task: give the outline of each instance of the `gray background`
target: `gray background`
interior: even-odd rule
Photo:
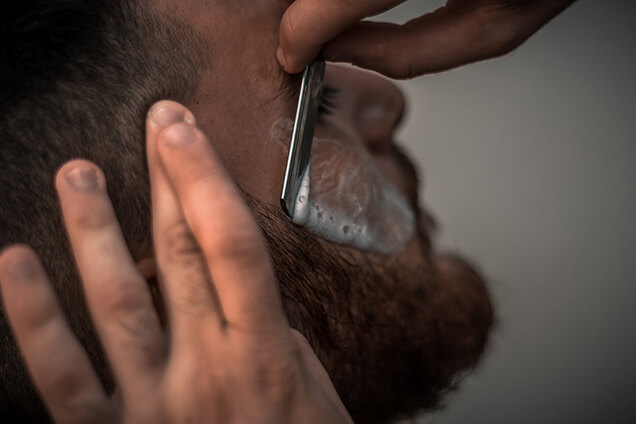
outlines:
[[[636,95],[636,5],[629,1],[579,1],[508,57],[404,83],[411,107],[409,119],[400,135],[421,167],[426,180],[424,199],[441,221],[440,245],[464,254],[478,264],[490,282],[500,320],[487,355],[478,370],[466,380],[461,391],[448,398],[447,409],[420,420],[439,424],[480,423],[636,423],[636,314],[632,309],[636,292],[636,257],[634,253],[636,205],[636,114],[634,110]],[[418,0],[407,3],[387,15],[392,21],[403,22],[444,2]]]

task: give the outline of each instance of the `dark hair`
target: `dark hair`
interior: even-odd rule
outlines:
[[[22,0],[18,2],[4,2],[0,14],[0,249],[14,243],[27,243],[39,253],[70,321],[108,385],[108,378],[91,325],[86,322],[86,307],[77,304],[81,289],[61,221],[57,198],[54,189],[54,177],[58,168],[70,159],[84,157],[98,164],[105,172],[109,185],[109,193],[130,246],[144,247],[151,239],[148,179],[145,158],[144,117],[151,104],[160,99],[171,99],[184,102],[194,93],[199,73],[205,62],[195,34],[185,26],[152,10],[145,0]],[[45,412],[31,387],[6,321],[0,318],[0,422],[13,417],[25,423],[46,420]]]

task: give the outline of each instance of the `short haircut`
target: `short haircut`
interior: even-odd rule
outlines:
[[[27,243],[39,253],[69,319],[106,382],[108,378],[90,322],[86,324],[87,310],[84,304],[77,304],[81,289],[60,215],[59,204],[54,188],[54,174],[64,163],[74,158],[84,158],[92,161],[103,169],[111,189],[109,194],[129,245],[143,247],[151,240],[149,186],[145,153],[144,118],[150,106],[161,98],[184,102],[194,94],[199,73],[208,61],[200,55],[203,50],[194,51],[199,41],[193,31],[166,16],[158,16],[144,0],[22,0],[17,2],[4,2],[0,10],[0,249],[15,243]],[[0,421],[18,417],[20,422],[46,421],[46,414],[32,388],[5,319],[0,319]]]

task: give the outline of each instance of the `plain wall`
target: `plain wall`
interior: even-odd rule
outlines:
[[[484,362],[464,383],[461,390],[449,398],[446,409],[420,420],[439,424],[496,423],[636,423],[636,312],[636,255],[634,249],[636,238],[636,139],[636,3],[628,1],[579,1],[508,57],[402,83],[412,108],[400,136],[419,164],[425,178],[424,199],[442,224],[439,244],[463,254],[476,263],[490,282],[500,320]],[[443,2],[418,0],[409,2],[385,16],[398,23],[430,10]]]

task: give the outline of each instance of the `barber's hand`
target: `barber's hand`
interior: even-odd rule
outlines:
[[[260,228],[204,134],[196,126],[194,116],[181,105],[163,101],[152,108],[147,123],[147,147],[152,190],[154,245],[160,282],[169,322],[167,331],[163,332],[146,283],[129,253],[110,202],[103,173],[94,164],[80,160],[69,162],[58,173],[56,183],[66,226],[92,316],[117,383],[116,396],[107,397],[88,358],[67,323],[36,254],[27,247],[12,247],[0,256],[0,280],[6,313],[33,379],[54,419],[61,423],[339,423],[352,422],[325,371],[303,336],[290,328],[281,306],[278,285]]]
[[[393,78],[410,78],[425,74],[446,70],[473,62],[500,56],[511,51],[575,0],[448,0],[445,6],[402,25],[383,23],[359,22],[365,18],[376,15],[400,4],[406,0],[298,0],[292,1],[280,0],[291,4],[284,14],[280,28],[280,47],[277,54],[280,64],[288,73],[298,73],[313,60],[324,46],[323,54],[326,60],[349,63],[379,72]]]

